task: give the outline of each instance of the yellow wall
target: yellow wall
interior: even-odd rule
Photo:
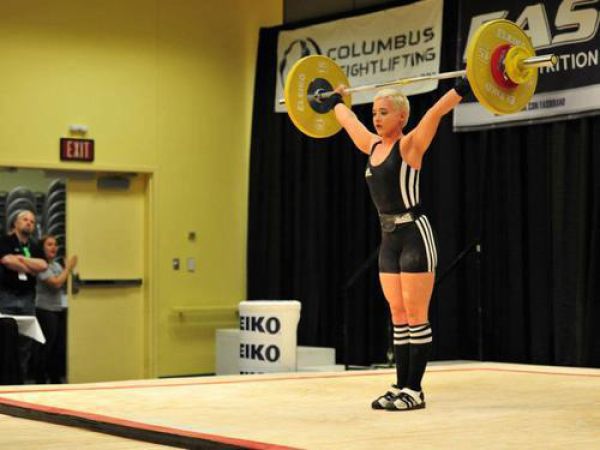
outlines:
[[[83,164],[65,164],[59,162],[58,139],[68,135],[68,124],[79,123],[89,125],[88,137],[96,140],[96,161],[91,167],[124,170],[146,168],[153,173],[154,241],[157,275],[155,280],[156,334],[150,338],[153,376],[210,372],[214,370],[213,328],[202,314],[178,318],[173,308],[234,307],[244,297],[249,151],[252,95],[259,27],[280,24],[282,16],[282,0],[87,0],[3,0],[0,10],[0,99],[0,165],[91,168]],[[171,258],[197,258],[197,272],[172,271]],[[187,241],[188,230],[197,232],[196,242]]]

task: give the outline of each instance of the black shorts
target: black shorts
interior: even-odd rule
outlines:
[[[394,273],[407,272],[411,273],[434,272],[437,265],[437,247],[434,233],[426,216],[420,215],[415,221],[403,224],[396,225],[394,230],[390,232],[382,231],[382,237],[379,255],[379,273]]]

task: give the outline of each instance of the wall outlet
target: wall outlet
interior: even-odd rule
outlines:
[[[187,268],[188,272],[195,272],[196,268],[196,261],[194,257],[188,257],[187,260]]]

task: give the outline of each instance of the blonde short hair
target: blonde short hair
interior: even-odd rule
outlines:
[[[377,92],[372,100],[374,101],[381,98],[389,98],[392,102],[396,109],[403,110],[406,112],[406,118],[402,126],[403,128],[408,121],[408,118],[410,114],[410,104],[407,96],[400,91],[396,89],[390,88],[385,88]]]

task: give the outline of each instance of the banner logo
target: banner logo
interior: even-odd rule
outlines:
[[[282,89],[283,89],[287,75],[289,70],[297,60],[310,55],[322,54],[319,45],[310,36],[305,38],[293,40],[287,47],[284,52],[283,56],[280,60],[278,65],[279,73],[279,82]]]

